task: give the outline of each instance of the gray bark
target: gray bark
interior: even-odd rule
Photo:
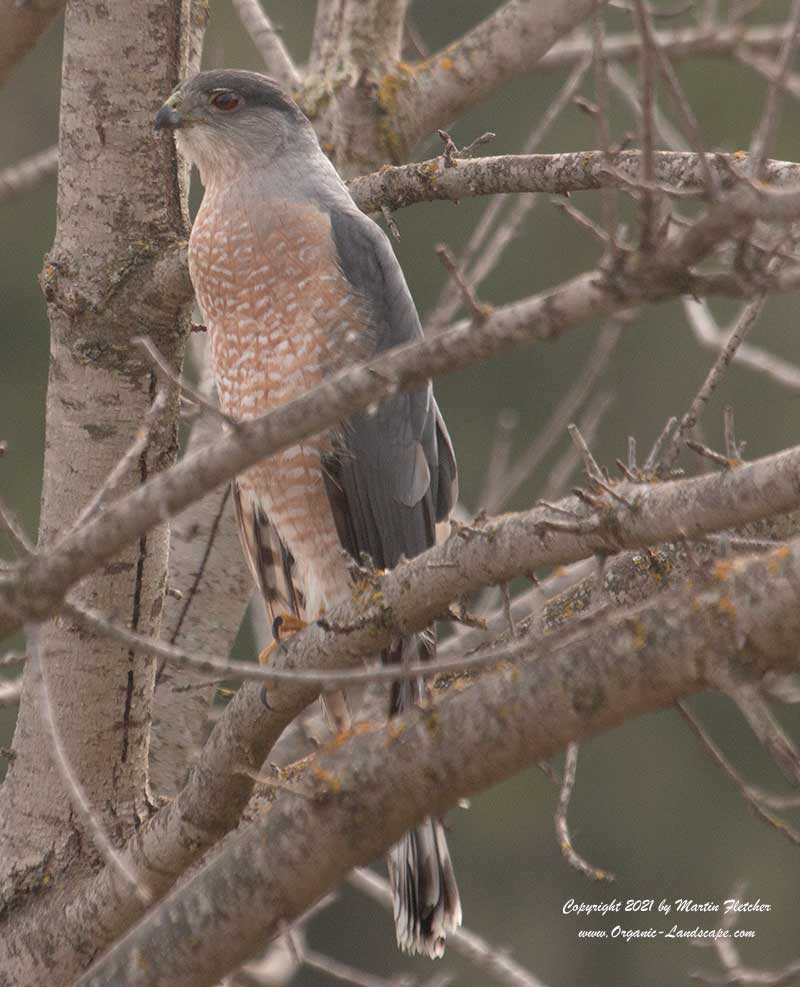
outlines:
[[[528,658],[486,675],[464,691],[450,687],[436,707],[354,735],[343,745],[334,745],[286,780],[293,792],[282,792],[268,812],[252,822],[188,883],[167,899],[79,981],[80,987],[97,987],[112,982],[121,987],[155,987],[167,978],[174,987],[203,987],[246,958],[342,880],[352,867],[369,862],[428,812],[444,813],[461,798],[478,792],[535,761],[547,759],[570,742],[589,737],[632,716],[663,707],[732,675],[740,682],[758,682],[767,673],[797,670],[796,642],[800,629],[797,589],[800,579],[800,541],[796,540],[764,557],[744,558],[631,611],[613,615],[563,639],[548,639],[532,649],[524,639],[508,647],[507,659]]]
[[[211,650],[227,655],[235,639],[252,589],[252,579],[243,557],[233,514],[233,507],[227,486],[197,501],[172,524],[169,569],[169,593],[166,598],[160,639],[191,651]],[[209,706],[216,690],[208,671],[159,660],[153,705],[150,756],[150,780],[155,794],[174,797],[186,781],[188,773],[197,760],[206,734]],[[221,430],[219,420],[203,414],[194,424],[187,448],[187,456],[218,436]],[[205,392],[212,383],[207,375]]]
[[[395,210],[423,201],[448,200],[454,201],[475,196],[526,192],[562,195],[580,191],[631,187],[639,178],[641,152],[634,150],[608,155],[601,151],[592,150],[559,154],[537,154],[457,159],[449,164],[441,157],[382,170],[350,180],[349,189],[365,212],[375,212],[384,207]],[[672,191],[702,193],[705,188],[703,170],[697,153],[661,151],[654,154],[654,181]],[[744,175],[748,159],[746,155],[708,154],[707,161],[722,188],[734,187],[736,168]],[[768,161],[762,179],[777,186],[796,186],[800,178],[800,165],[794,162]]]
[[[177,367],[188,327],[190,292],[177,259],[186,229],[186,171],[178,167],[173,147],[152,140],[152,110],[197,59],[199,21],[192,22],[188,0],[141,4],[72,3],[67,8],[61,98],[57,234],[42,275],[52,330],[40,551],[57,544],[133,442],[157,391],[153,373],[129,339],[145,330]],[[154,661],[83,633],[68,620],[56,619],[42,630],[53,719],[66,755],[99,822],[112,842],[119,843],[152,812],[146,781]],[[75,812],[72,793],[53,757],[53,740],[43,712],[41,678],[27,668],[10,769],[4,785],[0,821],[0,895],[7,904],[26,891],[43,890],[67,870],[97,867],[99,855]],[[161,616],[168,550],[167,528],[161,523],[117,552],[76,591],[76,599],[100,608],[145,634],[156,634]],[[173,399],[144,451],[132,461],[119,486],[130,492],[174,462],[177,446],[177,399]],[[3,967],[5,982],[22,982],[31,972],[13,964]]]

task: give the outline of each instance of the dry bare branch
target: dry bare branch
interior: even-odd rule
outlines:
[[[759,347],[744,342],[738,349],[734,358],[735,362],[765,375],[780,386],[793,391],[800,390],[800,367]],[[700,299],[687,297],[681,300],[691,328],[698,342],[703,346],[713,351],[719,351],[723,349],[728,338],[725,332],[718,327],[707,303]]]
[[[800,845],[800,833],[784,820],[776,817],[765,795],[742,780],[734,768],[685,702],[679,702],[677,706],[684,719],[701,742],[713,760],[734,783],[742,796],[760,818],[787,838],[792,843]]]
[[[136,871],[146,875],[148,887],[164,891],[203,849],[237,823],[265,757],[288,723],[319,693],[319,687],[284,682],[268,691],[266,707],[256,686],[241,688],[217,723],[188,785],[124,851]],[[370,621],[358,606],[328,614],[330,630],[319,623],[308,628],[276,653],[274,671],[344,661],[357,662],[359,655],[376,654],[392,637],[380,612],[391,613],[405,632],[426,626],[453,595],[464,595],[489,580],[501,582],[531,563],[530,546],[521,541],[519,529],[512,524],[488,537],[453,538],[428,554],[445,562],[457,557],[460,565],[444,568],[429,568],[424,555],[382,578],[376,621]],[[764,512],[764,463],[748,465],[729,473],[699,477],[686,482],[707,493],[697,499],[708,510],[721,510],[720,523],[732,523],[723,516],[727,509],[735,520],[743,509]],[[76,893],[93,913],[102,915],[104,937],[123,930],[132,919],[131,902],[121,900],[111,872],[105,871],[76,888]],[[672,536],[676,529],[675,504],[668,504],[663,495],[671,490],[683,501],[684,484],[649,486],[642,506],[630,516],[631,525],[647,524],[646,542]],[[539,556],[541,562],[567,561],[592,549],[591,540],[569,534],[558,535],[558,555],[546,547],[557,536],[543,532],[539,543],[549,556]],[[795,496],[796,463],[788,459],[781,470],[769,469],[770,482],[783,477]],[[697,613],[708,614],[716,634],[729,631],[715,618],[715,604],[708,602]],[[660,496],[661,529],[653,525],[654,515],[646,506],[649,496]],[[592,627],[590,653],[612,662],[614,649],[595,651],[597,627]],[[525,652],[526,642],[520,638],[505,654],[506,659]],[[67,962],[63,950],[45,951],[55,962]],[[727,599],[728,584],[717,580],[712,587]],[[554,641],[548,638],[541,652],[555,655]],[[409,566],[418,566],[414,580],[404,578]],[[774,628],[768,607],[762,612],[771,632]],[[656,614],[671,626],[669,615],[658,606]],[[29,918],[41,928],[47,925],[40,914]],[[76,911],[75,921],[88,922],[87,914]],[[24,917],[20,919],[20,943],[25,940]],[[19,941],[9,928],[9,948]],[[461,574],[474,573],[474,582],[464,582]],[[715,497],[708,497],[708,484],[714,484]],[[681,655],[682,638],[674,642]],[[664,639],[654,631],[654,643]],[[566,547],[575,544],[575,556]],[[346,635],[334,629],[348,627]],[[753,597],[752,606],[762,605]],[[732,579],[739,570],[730,569]],[[763,655],[774,653],[765,647]]]
[[[443,371],[452,372],[531,338],[552,338],[590,317],[624,311],[642,301],[664,298],[702,283],[702,276],[688,277],[687,272],[716,248],[758,219],[784,224],[800,214],[800,190],[758,190],[749,185],[740,185],[644,264],[638,262],[624,274],[625,289],[621,291],[623,271],[584,274],[546,293],[493,311],[478,327],[468,320],[430,338],[392,350],[364,365],[336,374],[319,387],[262,418],[243,424],[236,432],[183,461],[118,502],[80,531],[67,536],[45,554],[37,554],[20,566],[15,578],[0,583],[0,634],[6,634],[27,621],[40,620],[58,608],[66,590],[153,525],[174,514],[247,466],[402,388],[414,386]]]
[[[774,55],[785,41],[787,31],[785,25],[761,25],[744,28],[738,24],[730,26],[716,23],[709,26],[692,27],[657,31],[654,38],[656,46],[670,58],[682,60],[696,55],[711,56],[729,56],[740,49]],[[538,61],[537,71],[554,71],[571,66],[591,53],[591,43],[584,38],[574,38],[557,43]],[[640,41],[638,33],[632,32],[607,36],[605,43],[606,56],[610,61],[625,62],[634,61],[639,57]]]
[[[176,388],[182,397],[202,410],[220,419],[222,423],[232,428],[238,427],[238,423],[228,415],[221,411],[218,405],[204,396],[201,392],[188,383],[183,377],[172,368],[150,338],[143,336],[138,336],[131,339],[131,344],[140,348],[147,354],[160,376]]]
[[[497,265],[504,251],[537,201],[531,197],[522,198],[514,205],[511,213],[502,224],[497,222],[505,203],[504,197],[500,196],[489,203],[466,244],[459,262],[470,282],[477,287]],[[570,103],[581,84],[590,65],[588,58],[577,64],[541,119],[536,124],[524,144],[522,154],[531,154],[535,152],[555,121]],[[443,288],[439,299],[426,321],[429,328],[443,326],[457,313],[461,297],[455,286],[449,280]],[[494,235],[488,238],[494,226]]]
[[[16,0],[1,0],[0,5],[0,85],[6,80],[15,67],[36,44],[41,36],[64,9],[65,0],[40,0],[36,4],[20,3]]]
[[[168,899],[78,982],[83,987],[108,983],[154,985],[167,974],[176,987],[203,987],[254,949],[258,942],[343,879],[352,867],[374,857],[426,812],[442,813],[459,799],[623,718],[682,698],[712,682],[731,654],[743,661],[740,632],[746,626],[748,672],[756,678],[767,670],[796,668],[796,642],[800,627],[796,588],[800,575],[800,542],[766,555],[740,560],[725,577],[696,581],[643,607],[592,625],[590,632],[539,652],[531,662],[484,676],[468,690],[450,692],[436,707],[434,731],[425,710],[398,720],[388,748],[386,727],[365,730],[314,760],[300,776],[310,798],[279,797],[267,815],[253,822],[206,867]],[[276,858],[292,876],[288,895]],[[580,696],[603,695],[603,703],[582,703]],[[312,870],[292,863],[310,858],[318,863]],[[213,918],[201,903],[210,899],[217,903]],[[217,937],[204,934],[213,919]]]
[[[790,71],[800,37],[800,0],[794,0],[786,26],[787,32],[778,55],[775,74],[769,85],[764,109],[751,142],[749,159],[749,174],[756,179],[762,179],[762,169],[778,126],[782,96],[783,83]]]
[[[0,174],[0,203],[6,202],[39,186],[43,181],[57,173],[58,163],[58,148],[53,146],[4,169]]]
[[[337,669],[336,662],[347,655],[376,653],[390,641],[395,629],[422,629],[444,613],[452,600],[464,598],[487,584],[501,584],[527,572],[571,562],[596,554],[684,538],[701,538],[706,534],[800,507],[800,496],[795,489],[794,471],[800,468],[799,448],[740,466],[737,470],[662,484],[619,485],[613,492],[617,500],[604,505],[601,519],[577,498],[569,498],[557,508],[571,519],[557,530],[550,505],[483,521],[468,537],[454,537],[374,581],[373,589],[381,603],[365,606],[357,599],[345,608],[338,608],[284,645],[287,667],[275,660],[268,667],[187,651],[144,636],[108,621],[84,607],[67,604],[65,610],[81,624],[135,648],[170,661],[194,664],[199,670],[261,682],[313,683],[319,686],[387,680],[495,663],[500,657],[490,654],[394,669],[381,667],[359,670]],[[325,667],[308,667],[310,655],[325,656]],[[770,484],[768,499],[761,493],[766,482]],[[599,481],[599,466],[590,472]]]
[[[457,159],[453,167],[446,168],[441,157],[387,169],[351,180],[350,191],[364,212],[375,212],[383,205],[395,210],[423,201],[449,200],[454,201],[472,196],[518,192],[558,194],[605,188],[624,188],[639,178],[641,157],[639,151],[620,151],[608,158],[601,150],[549,155],[510,155],[472,159]],[[694,152],[655,152],[654,157],[654,180],[660,185],[679,191],[703,193],[705,187],[704,168]],[[707,162],[722,187],[730,188],[733,183],[731,167],[743,167],[748,159],[744,154],[708,155]],[[800,165],[789,162],[770,161],[766,164],[765,181],[780,186],[792,186],[800,183]]]
[[[744,307],[737,318],[725,345],[720,351],[701,386],[673,434],[661,461],[664,468],[668,470],[674,465],[684,440],[691,435],[701,417],[709,399],[735,357],[737,352],[756,322],[763,308],[765,297],[762,293]]]
[[[574,849],[568,826],[567,814],[575,783],[579,745],[573,742],[567,745],[564,769],[555,818],[555,826],[561,852],[565,859],[572,867],[591,879],[597,881],[613,881],[614,877],[610,872],[596,867],[587,861]]]
[[[532,71],[538,62],[554,43],[583,21],[607,0],[575,0],[566,6],[558,0],[509,0],[465,35],[422,62],[412,66],[401,65],[381,79],[378,99],[390,119],[391,143],[402,149],[410,149],[424,136],[461,114],[466,109],[484,99],[509,80]]]
[[[645,0],[632,0],[637,28],[641,39],[639,62],[640,98],[639,130],[641,151],[639,180],[646,186],[652,186],[655,176],[654,151],[654,108],[656,100],[657,60],[651,20]],[[642,190],[641,203],[641,246],[644,251],[652,250],[656,244],[657,226],[657,201],[651,189],[646,187]]]
[[[302,80],[282,39],[274,27],[270,18],[264,11],[259,0],[231,0],[241,22],[261,56],[267,74],[279,81],[292,91],[300,87]]]
[[[8,706],[12,706],[18,703],[22,690],[22,677],[18,676],[12,679],[0,679],[0,707]]]
[[[496,488],[491,499],[482,505],[490,514],[504,507],[519,489],[536,471],[542,462],[563,436],[567,426],[575,417],[606,369],[621,334],[621,325],[613,320],[602,329],[595,344],[576,378],[560,400],[527,448],[518,455],[513,463],[495,479]]]

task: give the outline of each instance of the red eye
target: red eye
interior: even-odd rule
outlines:
[[[213,105],[219,109],[225,111],[232,111],[238,106],[240,101],[238,97],[232,93],[228,92],[222,92],[215,95],[212,100]]]

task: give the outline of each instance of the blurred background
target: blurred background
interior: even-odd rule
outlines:
[[[689,983],[691,970],[718,970],[711,952],[680,941],[634,942],[577,940],[579,928],[611,928],[616,921],[563,916],[563,902],[635,898],[721,900],[730,896],[736,881],[747,881],[747,897],[768,902],[772,910],[740,922],[757,933],[741,950],[748,966],[780,966],[800,955],[800,854],[795,846],[754,818],[729,781],[714,767],[675,711],[666,711],[628,724],[583,746],[570,816],[576,849],[617,876],[616,884],[597,887],[569,868],[560,855],[552,824],[557,790],[534,768],[450,814],[452,846],[468,925],[513,954],[548,985],[611,987]],[[36,531],[40,491],[49,328],[37,278],[55,230],[55,181],[51,179],[32,193],[0,206],[0,431],[13,454],[0,461],[0,491],[31,531]],[[525,448],[575,378],[596,339],[595,325],[540,343],[439,382],[436,389],[459,457],[463,501],[474,512],[499,416],[509,409],[519,418],[513,442]],[[682,415],[714,358],[692,335],[679,302],[650,307],[625,330],[598,388],[613,398],[591,445],[601,463],[624,457],[629,434],[646,452],[669,415]],[[497,305],[541,290],[591,266],[598,257],[596,243],[542,196],[499,265],[480,288],[480,298]],[[0,169],[56,140],[62,27],[56,25],[0,92]],[[760,114],[767,83],[732,60],[699,58],[677,65],[709,149],[745,150]],[[722,447],[722,405],[734,404],[738,436],[753,458],[797,443],[800,394],[746,368],[733,367],[705,415],[705,439],[712,447]],[[439,241],[459,252],[487,203],[478,199],[414,206],[395,215],[402,239],[395,245],[424,321],[448,277],[433,253]],[[310,927],[313,948],[384,975],[406,969],[430,976],[430,966],[396,954],[390,915],[346,888],[338,905],[323,912]],[[454,124],[450,133],[460,146],[491,129],[498,137],[483,153],[517,152],[567,77],[559,71],[519,80]],[[727,700],[702,696],[692,704],[749,781],[782,791],[781,780]],[[417,34],[434,51],[492,11],[498,0],[419,0],[411,6]],[[205,65],[261,69],[259,58],[226,0],[212,0],[205,52]],[[750,340],[800,365],[797,296],[771,300]],[[266,8],[297,61],[306,59],[316,4],[310,0],[266,0]],[[555,152],[595,148],[591,116],[572,106],[564,112],[539,150]],[[787,100],[773,157],[800,160],[798,104]],[[540,495],[553,465],[565,448],[567,437],[508,506],[521,509]],[[449,952],[447,961],[461,987],[489,987],[490,981]],[[622,102],[613,98],[613,138],[619,141],[636,126]],[[775,21],[789,9],[783,0],[766,0],[749,21]],[[10,743],[13,710],[0,709],[0,746]],[[632,29],[629,14],[610,9],[608,31]],[[723,326],[737,309],[731,303],[713,302],[713,312]],[[669,30],[695,21],[693,10],[659,23]],[[597,195],[575,195],[578,207],[597,216]],[[777,714],[800,737],[800,718],[785,708]],[[324,975],[305,971],[295,981],[299,986],[323,983]],[[416,148],[421,159],[438,153],[438,137]],[[646,927],[650,919],[631,917],[628,927]],[[715,922],[702,918],[681,925],[711,927]],[[592,99],[591,73],[579,92]],[[686,469],[702,470],[704,462],[685,460]]]

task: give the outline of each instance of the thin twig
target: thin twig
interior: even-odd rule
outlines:
[[[679,79],[668,57],[654,42],[654,47],[661,74],[666,84],[683,130],[691,147],[699,156],[699,161],[709,199],[716,200],[719,190],[719,183],[711,169],[702,137],[699,123],[684,92]],[[658,114],[654,106],[653,125],[658,130]]]
[[[12,679],[0,679],[0,707],[16,705],[19,701],[22,691],[22,675]]]
[[[645,186],[651,185],[655,176],[654,155],[654,127],[653,118],[655,99],[656,78],[655,63],[655,48],[649,14],[644,0],[633,0],[636,23],[642,41],[639,61],[641,113],[640,120],[640,139],[642,152],[640,177]],[[657,201],[652,191],[647,188],[642,192],[641,221],[641,249],[647,253],[655,247],[657,236]]]
[[[567,426],[578,413],[591,393],[595,385],[604,372],[621,336],[622,318],[608,321],[601,331],[584,364],[573,383],[559,401],[549,418],[537,432],[528,449],[519,454],[510,468],[497,478],[494,499],[483,505],[490,514],[503,509],[520,488],[536,471],[558,442]]]
[[[602,227],[597,224],[586,214],[575,206],[570,202],[559,199],[551,200],[553,205],[572,219],[576,224],[589,233],[607,249],[612,245],[610,236]]]
[[[696,971],[692,973],[692,978],[705,983],[721,985],[739,985],[739,987],[796,987],[800,973],[800,960],[791,962],[781,969],[770,971],[759,970],[747,967],[742,963],[738,949],[730,932],[735,928],[739,916],[736,910],[731,910],[724,915],[720,928],[729,935],[715,937],[710,940],[696,940],[705,945],[711,945],[724,971],[721,975]],[[728,897],[740,900],[745,897],[747,889],[745,882],[739,880]]]
[[[770,811],[771,807],[764,795],[744,781],[692,712],[686,703],[681,701],[676,704],[680,714],[701,742],[712,759],[734,783],[742,796],[760,817],[794,844],[800,845],[800,833],[784,820],[776,816]]]
[[[605,870],[594,867],[575,851],[571,838],[567,818],[568,809],[574,788],[579,747],[576,743],[570,743],[567,748],[560,792],[555,815],[555,827],[561,852],[568,864],[594,881],[614,881],[614,875]]]
[[[0,172],[0,204],[34,189],[48,178],[56,174],[58,167],[58,149],[56,145],[12,165]]]
[[[187,382],[180,374],[175,372],[149,337],[140,336],[132,338],[131,342],[139,347],[149,356],[155,367],[165,380],[177,387],[180,393],[192,403],[208,412],[213,416],[221,420],[232,429],[238,427],[238,422],[225,413],[199,391]]]
[[[756,737],[789,782],[795,786],[800,786],[800,752],[772,714],[767,704],[755,686],[737,683],[724,679],[720,684],[723,690],[736,705],[745,718]]]
[[[735,52],[735,56],[738,62],[754,71],[768,82],[778,84],[784,93],[795,100],[800,102],[800,76],[796,73],[782,73],[776,70],[774,60],[752,52],[746,49],[740,49]]]
[[[740,346],[735,356],[735,362],[765,375],[779,385],[792,391],[800,391],[800,367],[762,349],[746,343]],[[682,301],[691,328],[698,342],[707,349],[718,350],[724,348],[726,341],[726,335],[717,325],[706,301],[685,297]]]
[[[610,83],[622,98],[637,121],[641,113],[637,87],[635,82],[627,71],[620,64],[612,63],[608,68],[608,78]],[[653,120],[655,131],[660,141],[673,150],[685,152],[689,145],[682,135],[656,104],[653,109],[654,113]]]
[[[413,663],[406,667],[376,665],[361,669],[276,669],[253,662],[244,662],[207,654],[194,654],[153,638],[146,637],[115,623],[87,608],[68,603],[62,609],[80,625],[124,643],[132,648],[178,664],[186,664],[215,673],[221,678],[235,678],[263,682],[277,681],[313,683],[325,688],[355,683],[370,683],[413,679],[421,675],[429,677],[442,673],[492,666],[503,660],[510,660],[510,649],[505,646],[447,661]]]
[[[673,416],[669,418],[663,427],[651,449],[645,461],[643,471],[646,475],[654,470],[659,460],[664,443],[667,441],[673,429],[677,424],[677,418]]]
[[[381,977],[367,973],[316,951],[301,949],[300,958],[303,964],[338,981],[358,987],[408,987],[409,982],[407,978],[397,978],[385,979]]]
[[[608,163],[611,159],[611,143],[609,113],[608,74],[608,64],[605,49],[605,29],[602,12],[598,9],[594,13],[592,22],[593,36],[592,47],[595,96],[597,111],[595,115],[595,132],[601,149]],[[600,200],[603,225],[612,244],[616,242],[616,235],[618,222],[616,193],[610,189],[603,189],[600,194]]]
[[[568,426],[568,432],[575,448],[582,460],[586,474],[591,479],[596,481],[602,479],[602,470],[592,454],[587,443],[576,424],[573,423]]]
[[[744,306],[737,319],[726,343],[709,370],[701,386],[681,420],[671,439],[662,459],[663,468],[669,470],[674,464],[686,437],[691,435],[702,415],[708,401],[729,367],[737,351],[755,324],[763,308],[765,295],[761,294]]]
[[[459,259],[459,267],[465,271],[470,283],[478,287],[499,262],[505,249],[514,238],[524,219],[537,204],[538,199],[534,196],[521,198],[514,204],[504,223],[498,225],[490,240],[489,236],[506,202],[506,197],[498,196],[489,202],[471,235]],[[562,88],[526,139],[521,154],[532,154],[537,150],[555,121],[569,104],[582,82],[591,63],[591,56],[587,56],[575,66]],[[447,324],[457,312],[461,298],[460,294],[453,282],[449,280],[443,288],[439,298],[427,321],[428,326],[434,328]]]
[[[721,467],[726,470],[730,469],[734,464],[725,456],[717,452],[701,442],[691,439],[686,439],[685,443],[687,447],[698,455]]]
[[[275,29],[269,17],[263,10],[258,0],[231,0],[242,24],[256,47],[269,74],[291,89],[297,90],[303,82],[282,39]]]
[[[467,310],[470,314],[474,323],[478,325],[485,322],[491,312],[491,307],[480,303],[473,288],[467,281],[448,247],[440,243],[435,248],[436,254],[457,285],[462,294]]]
[[[0,498],[0,530],[4,530],[9,537],[16,553],[19,558],[23,558],[29,555],[34,551],[34,547],[13,513]]]
[[[794,0],[787,24],[788,29],[777,60],[777,71],[769,85],[764,108],[759,125],[753,136],[750,147],[749,173],[752,178],[761,179],[763,166],[779,123],[783,83],[791,68],[795,51],[800,37],[800,0]]]
[[[732,460],[740,460],[742,449],[736,441],[735,433],[734,410],[732,405],[726,404],[723,410],[724,434],[726,455]]]
[[[570,444],[550,472],[546,482],[541,491],[542,497],[549,499],[557,496],[561,496],[576,465],[578,458],[574,447]],[[604,417],[613,402],[614,397],[612,391],[603,391],[594,397],[587,407],[579,422],[579,428],[587,443],[591,444],[594,440]]]
[[[519,420],[518,415],[509,408],[499,412],[496,423],[494,437],[487,460],[484,484],[478,499],[478,510],[490,514],[494,514],[505,501],[504,495],[505,481],[511,468],[511,452],[514,432]]]

